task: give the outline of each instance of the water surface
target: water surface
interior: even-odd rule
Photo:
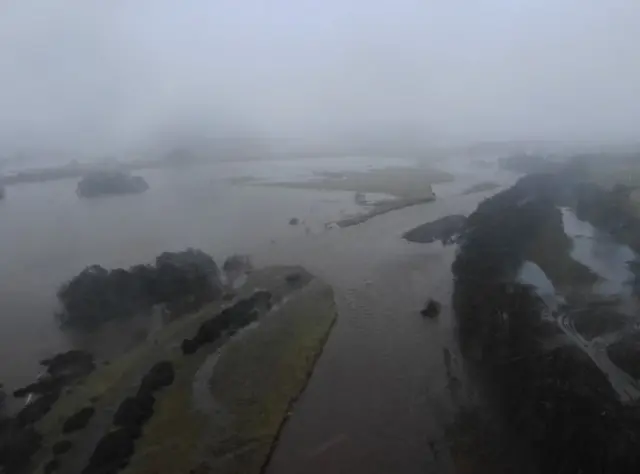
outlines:
[[[10,188],[10,198],[0,205],[0,296],[0,376],[9,387],[28,382],[38,370],[37,360],[65,347],[68,342],[52,321],[56,287],[87,265],[97,263],[107,267],[124,266],[149,261],[163,251],[197,247],[211,253],[219,263],[231,253],[250,253],[256,264],[301,264],[334,287],[339,311],[338,321],[310,380],[282,434],[268,471],[275,473],[322,472],[385,473],[421,473],[435,468],[446,472],[450,467],[442,440],[445,429],[466,397],[451,308],[452,278],[450,268],[455,256],[456,246],[444,247],[439,243],[415,244],[404,241],[401,234],[423,223],[452,214],[469,214],[489,192],[463,196],[459,192],[487,177],[464,174],[462,183],[436,184],[437,201],[384,214],[360,225],[342,229],[326,229],[324,224],[362,209],[354,202],[354,193],[231,185],[229,179],[255,175],[264,179],[287,180],[310,177],[317,171],[338,170],[338,163],[234,163],[182,171],[158,170],[140,172],[151,186],[145,194],[84,201],[76,198],[74,180]],[[428,297],[443,303],[442,315],[432,321],[419,315]],[[355,170],[388,164],[359,158],[342,165]],[[302,220],[300,226],[287,225],[291,216]]]

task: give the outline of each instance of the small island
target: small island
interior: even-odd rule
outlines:
[[[150,187],[143,178],[138,176],[134,176],[122,171],[99,171],[87,174],[78,184],[76,192],[79,197],[88,198],[98,197],[107,195],[130,194],[142,193]]]

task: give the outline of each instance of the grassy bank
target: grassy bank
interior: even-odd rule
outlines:
[[[258,473],[267,460],[273,445],[294,401],[304,388],[336,317],[332,289],[318,280],[314,280],[275,309],[254,328],[247,328],[233,338],[224,346],[211,369],[211,353],[199,355],[180,366],[176,365],[177,381],[157,399],[157,411],[146,427],[144,436],[140,441],[127,473],[184,473],[191,467],[197,472],[229,472]],[[208,399],[206,413],[194,408],[192,386],[196,377],[208,377]]]
[[[182,473],[214,466],[220,471],[224,460],[233,460],[241,469],[229,467],[227,472],[257,472],[267,458],[294,401],[303,389],[326,340],[336,316],[332,289],[299,267],[272,267],[252,272],[234,301],[249,297],[257,290],[268,291],[275,308],[258,318],[257,322],[232,336],[228,333],[188,355],[183,352],[182,343],[199,332],[205,322],[217,317],[223,307],[233,302],[210,304],[198,312],[178,319],[154,333],[154,337],[118,357],[99,363],[96,370],[79,383],[65,391],[36,427],[42,438],[42,445],[33,457],[30,472],[42,472],[46,464],[55,460],[59,464],[56,473],[78,474],[85,468],[98,442],[109,432],[114,430],[113,416],[125,398],[135,395],[142,377],[159,361],[170,363],[175,373],[175,381],[156,393],[151,418],[145,423],[128,466],[120,471],[130,473]],[[96,411],[84,428],[63,435],[64,422],[84,407],[91,407]],[[52,457],[52,447],[61,441],[70,442],[70,448],[64,454]],[[197,393],[196,380],[204,380],[204,393]],[[229,414],[233,414],[234,424],[229,424]]]

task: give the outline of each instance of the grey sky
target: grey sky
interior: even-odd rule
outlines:
[[[4,0],[0,7],[0,151],[25,145],[114,153],[177,130],[198,134],[247,134],[274,137],[318,138],[411,129],[435,139],[635,139],[640,118],[640,2],[633,0],[175,0]]]

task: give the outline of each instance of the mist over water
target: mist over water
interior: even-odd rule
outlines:
[[[0,346],[2,360],[12,362],[2,366],[3,382],[9,386],[28,382],[38,370],[38,361],[66,347],[68,342],[55,323],[54,314],[57,304],[55,294],[60,285],[89,265],[98,264],[108,268],[124,267],[153,261],[161,252],[183,250],[189,247],[199,248],[211,254],[220,266],[226,257],[234,253],[254,253],[269,248],[276,242],[304,237],[307,232],[323,232],[326,223],[362,209],[354,202],[354,192],[300,190],[249,185],[234,186],[231,179],[252,176],[262,181],[309,179],[318,171],[359,169],[411,162],[406,160],[368,160],[356,158],[340,160],[288,161],[266,163],[224,163],[181,170],[146,170],[141,172],[151,187],[144,194],[106,197],[102,199],[81,199],[75,194],[76,180],[67,180],[11,186],[9,197],[0,203]],[[293,216],[303,223],[294,227],[287,224]]]
[[[125,160],[186,144],[200,149],[209,159],[297,150],[307,152],[349,149],[423,151],[435,145],[492,140],[511,140],[608,142],[636,140],[634,123],[640,118],[640,107],[634,98],[640,75],[640,60],[634,49],[640,34],[640,6],[631,0],[597,1],[568,0],[531,2],[496,0],[474,3],[455,2],[332,0],[320,3],[283,0],[264,2],[142,0],[134,3],[67,0],[52,6],[38,0],[10,0],[3,3],[0,18],[0,69],[3,79],[0,89],[0,156],[10,157],[17,153],[40,163],[116,156]]]
[[[35,380],[43,358],[73,347],[73,338],[59,328],[55,318],[57,288],[92,263],[113,268],[151,262],[162,252],[198,248],[212,255],[219,266],[230,254],[249,254],[256,265],[298,264],[333,286],[339,318],[272,459],[271,472],[420,472],[451,469],[432,446],[451,422],[466,383],[456,341],[452,307],[454,246],[410,244],[402,239],[404,231],[450,214],[470,215],[482,199],[511,185],[516,176],[499,168],[497,159],[515,152],[584,150],[636,146],[640,107],[636,92],[640,79],[640,4],[632,0],[449,1],[401,0],[256,1],[156,0],[114,2],[6,0],[0,8],[0,178],[21,171],[65,165],[144,163],[137,172],[150,186],[144,193],[83,200],[76,195],[77,178],[7,187],[7,197],[0,201],[0,380],[8,392]],[[298,189],[263,185],[389,167],[433,168],[451,173],[453,180],[432,185],[437,200],[386,213],[357,226],[336,229],[326,225],[363,211],[363,199],[353,191]],[[630,251],[606,239],[584,238],[574,218],[574,257],[612,281],[598,287],[604,293],[631,292]],[[431,296],[443,304],[437,320],[420,318],[420,311]],[[177,149],[194,158],[192,166],[161,161]],[[521,276],[540,283],[542,270],[530,263]],[[464,194],[471,186],[488,184],[493,190]]]

